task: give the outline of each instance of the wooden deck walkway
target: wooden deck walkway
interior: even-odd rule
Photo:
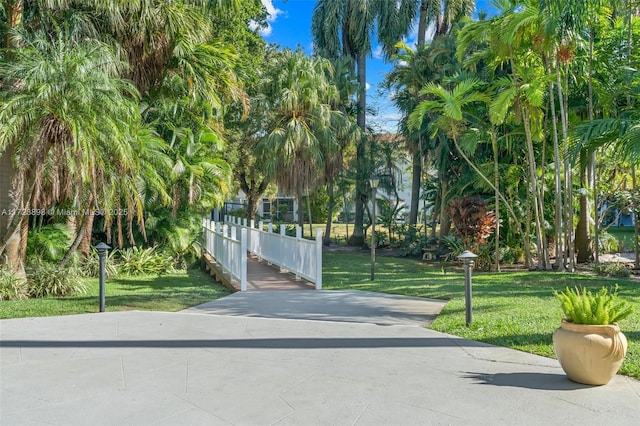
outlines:
[[[247,291],[284,290],[314,290],[316,285],[303,279],[296,279],[295,276],[287,272],[280,272],[279,267],[270,266],[265,261],[259,261],[256,257],[249,255],[247,261]],[[217,263],[208,254],[204,254],[204,258],[207,270],[214,278],[232,291],[240,291],[240,283],[230,278],[228,274],[223,274],[221,269]]]

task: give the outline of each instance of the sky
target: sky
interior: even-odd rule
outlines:
[[[311,21],[315,0],[261,0],[269,14],[268,27],[260,33],[268,43],[274,43],[284,48],[296,49],[300,47],[310,56],[313,52],[313,46],[311,32]],[[385,74],[391,70],[391,64],[382,60],[380,47],[374,44],[372,48],[372,54],[367,63],[367,105],[376,111],[376,116],[367,116],[367,123],[379,132],[395,132],[400,115],[390,100],[390,92],[381,92],[379,85],[384,79]],[[415,46],[417,31],[416,25],[407,37],[406,42],[411,46]],[[478,0],[476,8],[487,9],[488,0]]]

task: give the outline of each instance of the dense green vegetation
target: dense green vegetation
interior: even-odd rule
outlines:
[[[316,0],[310,25],[316,51],[312,56],[268,45],[258,32],[266,25],[266,10],[259,0],[239,1],[3,0],[0,9],[0,156],[2,174],[0,196],[0,262],[21,277],[28,257],[40,257],[54,228],[65,243],[49,261],[65,267],[77,252],[86,259],[93,244],[102,239],[119,248],[161,246],[185,264],[197,257],[199,219],[241,188],[248,199],[244,215],[255,219],[257,201],[278,191],[297,197],[299,224],[305,209],[327,219],[324,242],[331,243],[332,222],[340,210],[354,209],[350,244],[362,246],[371,217],[368,177],[375,173],[381,177],[376,218],[387,230],[379,242],[418,250],[427,244],[457,250],[475,240],[482,267],[499,269],[501,264],[518,261],[542,270],[574,270],[576,263],[589,262],[598,251],[638,249],[637,237],[616,246],[603,230],[639,205],[635,168],[640,150],[637,130],[640,53],[637,1],[560,1],[506,0],[495,5],[494,15],[472,19],[475,1],[448,2],[359,0],[360,8],[345,0]],[[366,59],[377,44],[392,67],[383,86],[403,116],[395,136],[375,134],[366,124]],[[407,160],[411,162],[411,200],[401,200],[398,194]],[[416,27],[418,39],[413,47],[401,41]],[[427,201],[424,211],[418,212],[418,199]],[[430,234],[417,232],[420,221]],[[469,200],[481,200],[482,212]]]

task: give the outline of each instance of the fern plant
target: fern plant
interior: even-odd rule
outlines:
[[[562,309],[567,319],[576,324],[603,325],[614,324],[627,317],[633,312],[633,305],[626,301],[618,299],[618,286],[616,285],[613,291],[609,291],[606,287],[602,287],[600,291],[594,294],[590,291],[583,287],[581,290],[577,287],[570,289],[567,287],[565,291],[560,292],[554,291],[554,295],[560,300]]]

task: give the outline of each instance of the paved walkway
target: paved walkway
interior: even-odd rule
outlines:
[[[315,290],[315,285],[303,279],[296,279],[295,276],[287,272],[280,272],[278,267],[272,266],[252,256],[248,256],[247,267],[247,290]]]
[[[142,312],[136,311],[0,321],[0,425],[452,425],[637,425],[640,418],[640,382],[619,375],[607,386],[591,387],[569,382],[555,360],[471,341],[426,329],[420,325],[429,320],[430,314],[411,311],[414,300],[367,293],[314,291],[292,292],[249,292],[223,299],[215,309],[209,304],[178,313]],[[329,321],[317,321],[323,305],[338,315],[325,317]],[[308,306],[314,320],[302,319],[297,305]],[[439,301],[423,301],[435,310]],[[374,305],[368,314],[364,303]]]
[[[303,279],[297,279],[293,274],[286,272],[280,272],[279,268],[259,260],[254,256],[249,255],[247,258],[247,291],[277,290],[315,290],[315,285]],[[224,285],[235,291],[240,291],[240,284],[234,280],[225,275],[222,279]],[[213,262],[210,256],[205,256],[205,260],[210,268],[215,268],[220,271],[219,266]]]
[[[253,317],[364,323],[383,325],[411,325],[428,326],[442,310],[446,301],[360,291],[316,291],[310,292],[288,291],[279,292],[238,292],[229,296],[182,311],[188,313]]]

